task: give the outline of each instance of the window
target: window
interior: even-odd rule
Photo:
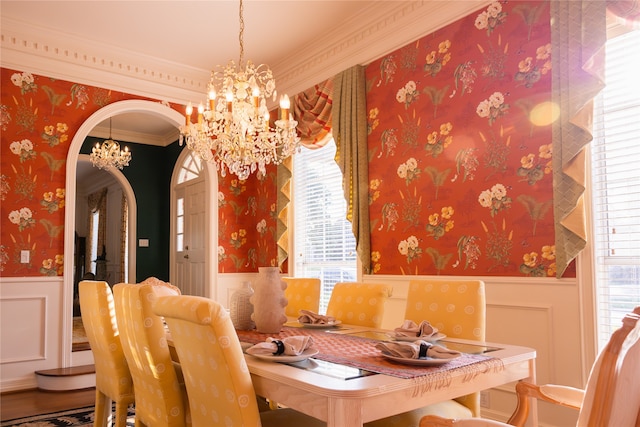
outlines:
[[[90,255],[91,265],[90,272],[96,273],[96,261],[99,254],[98,251],[98,241],[99,231],[100,215],[100,211],[96,210],[90,214],[91,228]]]
[[[356,244],[350,222],[346,220],[346,203],[344,199],[342,187],[342,174],[334,159],[336,151],[335,141],[331,140],[327,145],[319,149],[311,150],[303,147],[301,152],[294,155],[294,161],[292,182],[293,186],[294,220],[293,228],[295,232],[294,254],[293,259],[295,276],[320,278],[322,283],[320,313],[324,313],[334,285],[339,282],[357,281],[357,265]]]
[[[177,182],[176,196],[175,235],[175,248],[177,252],[181,252],[185,250],[184,244],[185,234],[185,185],[180,185],[197,179],[201,177],[203,172],[203,166],[202,161],[199,156],[195,155],[191,152],[185,157],[179,172]]]
[[[596,295],[598,331],[598,345],[601,349],[609,339],[612,332],[620,327],[622,317],[640,303],[640,174],[638,170],[640,163],[640,81],[637,76],[635,65],[640,57],[640,31],[634,31],[609,39],[606,46],[606,87],[596,99],[594,119],[594,138],[591,145],[592,167],[592,189],[594,224],[594,251],[596,282]]]

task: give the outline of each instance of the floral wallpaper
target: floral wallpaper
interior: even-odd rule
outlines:
[[[372,267],[374,273],[398,275],[472,275],[553,277],[555,273],[554,222],[553,215],[551,122],[543,107],[551,101],[551,46],[548,2],[497,2],[381,58],[366,66],[367,91]],[[565,274],[575,275],[575,266]]]
[[[276,202],[277,198],[276,189],[276,168],[271,164],[267,169],[267,175],[257,174],[251,175],[248,180],[240,180],[234,175],[228,175],[219,182],[218,203],[219,226],[218,243],[218,269],[219,273],[246,272],[257,272],[258,267],[269,266],[277,267],[276,226],[277,215]]]
[[[133,95],[32,74],[27,71],[0,68],[1,97],[0,102],[0,216],[2,226],[0,230],[0,275],[7,277],[62,276],[65,267],[64,252],[64,224],[66,161],[70,144],[76,131],[91,114],[110,103],[127,99],[146,99]],[[257,271],[256,265],[274,265],[277,251],[273,235],[275,231],[275,170],[266,177],[252,177],[244,183],[227,176],[219,180],[220,229],[219,246],[220,271],[230,272]],[[21,251],[29,251],[29,263],[21,263]],[[184,111],[184,106],[166,104],[178,111]]]
[[[369,192],[371,227],[372,265],[374,274],[413,275],[555,276],[551,131],[549,114],[537,114],[551,99],[551,64],[549,3],[545,1],[495,2],[366,66],[369,144]],[[0,218],[0,276],[62,275],[65,264],[63,253],[66,160],[69,144],[78,128],[94,111],[110,103],[137,96],[31,74],[23,70],[0,69],[1,98],[0,111]],[[232,175],[220,178],[218,189],[219,226],[218,266],[221,273],[257,271],[257,266],[277,266],[276,227],[276,170],[271,167],[264,176],[254,175],[244,182]],[[30,252],[30,263],[20,264],[20,253],[25,250]],[[575,265],[570,266],[564,276],[575,276]],[[182,113],[184,106],[170,105]]]

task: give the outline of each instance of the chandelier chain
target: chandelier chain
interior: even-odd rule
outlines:
[[[244,29],[243,6],[243,2],[244,1],[240,0],[239,11],[239,45],[240,49],[239,56],[239,66],[242,67],[244,60],[244,46],[243,41]]]

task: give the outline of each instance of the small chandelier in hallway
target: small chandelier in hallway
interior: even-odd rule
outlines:
[[[272,128],[266,101],[268,97],[276,98],[275,80],[269,67],[263,64],[256,66],[249,60],[244,64],[244,54],[243,35],[244,31],[243,4],[240,0],[239,14],[240,26],[239,38],[240,46],[240,55],[238,67],[231,59],[225,67],[218,66],[211,74],[207,105],[200,104],[197,113],[197,123],[191,123],[193,108],[190,103],[186,110],[186,124],[180,128],[180,144],[186,141],[187,147],[205,161],[214,163],[222,176],[226,176],[227,171],[236,175],[242,180],[257,170],[266,175],[266,164],[279,164],[293,153],[298,146],[300,139],[296,132],[297,122],[293,120],[289,112],[290,104],[289,98],[285,95],[280,99],[280,116]]]
[[[131,154],[126,146],[123,151],[120,148],[120,144],[116,141],[112,139],[111,132],[111,117],[109,118],[110,124],[109,139],[102,142],[102,144],[98,143],[94,146],[90,155],[90,160],[94,167],[101,169],[107,169],[111,167],[115,167],[122,170],[124,166],[128,166],[131,159]]]

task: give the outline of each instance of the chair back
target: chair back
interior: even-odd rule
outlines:
[[[217,302],[203,297],[182,295],[159,298],[154,308],[156,314],[164,317],[169,327],[174,345],[180,360],[190,405],[192,425],[196,427],[208,427],[212,425],[247,426],[260,426],[260,418],[254,388],[237,334],[226,310]]]
[[[382,323],[386,301],[392,294],[392,286],[385,284],[374,284],[351,282],[344,282],[340,283],[336,283],[332,291],[330,299],[328,303],[326,314],[348,324],[369,327],[379,328]]]
[[[486,308],[485,285],[483,281],[477,280],[451,280],[436,279],[432,280],[410,280],[405,313],[405,319],[411,320],[419,324],[422,320],[426,320],[448,337],[484,341],[486,337]],[[470,409],[475,417],[480,416],[480,393],[475,393],[454,399],[459,403]]]
[[[624,317],[622,327],[613,333],[608,343],[599,355],[592,368],[585,390],[585,394],[577,425],[591,427],[640,426],[640,307],[636,307],[633,313],[628,314]]]
[[[317,278],[302,278],[286,277],[282,279],[288,284],[284,294],[288,301],[285,311],[285,315],[292,317],[299,317],[299,310],[308,310],[317,313],[319,309],[321,286],[321,281]]]
[[[143,281],[138,284],[142,285],[145,284],[149,284],[153,286],[154,291],[157,296],[161,296],[180,295],[181,293],[180,289],[168,282],[163,281],[155,277],[149,277]]]
[[[96,373],[96,388],[97,392],[125,407],[134,402],[134,395],[133,382],[120,338],[114,305],[114,300],[111,288],[106,281],[80,281],[79,286],[79,300],[83,325],[93,354]],[[96,406],[100,405],[100,413],[102,409],[111,414],[111,404],[105,405],[109,407],[102,408],[101,399],[97,399]],[[122,425],[126,422],[126,411],[122,414],[115,414],[119,418],[118,423]]]
[[[146,426],[187,426],[187,410],[186,397],[182,390],[167,344],[166,333],[163,320],[153,312],[153,305],[157,298],[153,284],[131,284],[119,283],[113,289],[117,319],[121,326],[120,330],[125,356],[129,364],[133,380],[136,400],[136,416]]]
[[[485,287],[484,282],[479,280],[449,280],[436,279],[432,280],[410,280],[404,319],[412,320],[417,323],[427,320],[441,332],[449,337],[484,341],[486,334],[486,310]]]

